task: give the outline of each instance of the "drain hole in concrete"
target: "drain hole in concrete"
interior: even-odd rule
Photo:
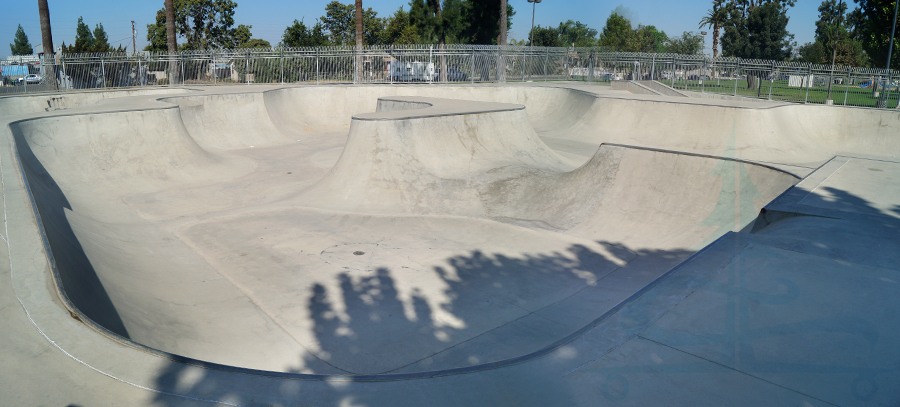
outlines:
[[[356,251],[354,252],[353,253],[353,254],[358,256],[363,255],[366,253],[362,251]]]

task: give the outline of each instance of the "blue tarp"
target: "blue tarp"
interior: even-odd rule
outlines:
[[[0,66],[0,76],[24,76],[28,74],[28,66],[16,65],[9,66],[3,65],[5,66]]]

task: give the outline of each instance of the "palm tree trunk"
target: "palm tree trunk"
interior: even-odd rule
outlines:
[[[50,67],[49,71],[45,70],[44,75],[52,77],[48,80],[53,91],[58,89],[57,73],[54,55],[49,10],[47,0],[38,0],[40,24],[42,35],[42,43],[44,58],[44,65]],[[49,66],[46,62],[50,61]]]
[[[508,29],[507,24],[507,0],[501,0],[500,3],[499,33],[497,43],[499,45],[506,45],[507,39],[507,33]]]
[[[363,17],[362,0],[355,0],[355,7],[356,31],[356,43],[355,74],[355,78],[354,82],[359,82],[362,78],[362,59],[360,53],[362,51],[363,43]]]
[[[166,26],[167,45],[169,56],[173,55],[177,52],[175,19],[174,0],[165,0]],[[173,85],[177,82],[178,70],[178,66],[176,60],[170,60],[169,67],[169,84]]]
[[[720,31],[720,27],[718,23],[714,23],[713,32],[713,57],[716,58],[718,54],[719,36]]]
[[[436,5],[436,12],[439,24],[441,24],[439,35],[440,66],[440,82],[446,83],[448,81],[448,77],[446,57],[444,54],[445,48],[445,33],[443,25],[444,23],[442,16],[442,9],[441,5],[440,0],[435,1]]]
[[[507,0],[500,0],[499,33],[497,39],[497,45],[501,47],[507,43],[507,33],[508,29],[507,24]],[[505,64],[502,52],[502,48],[500,48],[500,54],[498,60],[498,80],[502,82],[505,81]]]

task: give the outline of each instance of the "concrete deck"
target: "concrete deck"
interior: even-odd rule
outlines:
[[[6,327],[0,353],[9,366],[0,370],[1,405],[448,405],[897,405],[900,379],[900,235],[900,115],[895,111],[635,95],[578,83],[497,86],[235,86],[0,98],[4,136],[0,140],[4,219],[0,249],[0,317]]]

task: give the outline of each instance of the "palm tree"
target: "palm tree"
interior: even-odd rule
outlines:
[[[362,59],[360,53],[362,51],[363,43],[363,17],[362,0],[356,0],[355,3],[356,35],[356,52],[357,54],[356,61],[355,73],[356,83],[362,79],[361,70]]]
[[[53,54],[54,56],[49,10],[47,0],[38,0],[40,25],[42,34],[42,43],[45,62],[47,61],[54,61]],[[52,62],[50,64],[52,71],[50,72],[45,72],[44,75],[51,76],[54,78],[46,78],[55,90],[57,85],[55,64]]]
[[[497,45],[506,45],[507,31],[508,31],[507,22],[507,0],[501,0],[500,3],[499,34],[498,36]]]
[[[716,58],[718,54],[718,49],[720,29],[724,24],[728,17],[728,11],[724,4],[725,0],[713,0],[713,8],[708,10],[708,14],[701,19],[699,28],[710,27],[713,29],[713,57]]]
[[[166,18],[166,25],[167,47],[168,52],[171,56],[177,52],[175,16],[174,1],[172,0],[165,0],[164,2]],[[169,63],[169,84],[174,85],[177,81],[178,68],[177,63],[174,59],[171,59]]]
[[[441,0],[429,0],[429,2],[435,10],[436,16],[436,22],[438,34],[438,41],[439,49],[441,53],[440,58],[440,82],[447,82],[448,77],[447,72],[447,65],[446,58],[444,54],[445,49],[446,29],[442,14]]]
[[[504,62],[502,46],[506,45],[507,37],[507,0],[500,0],[499,32],[497,40],[497,45],[501,47],[499,49],[498,80],[505,83],[505,75],[506,71]]]

